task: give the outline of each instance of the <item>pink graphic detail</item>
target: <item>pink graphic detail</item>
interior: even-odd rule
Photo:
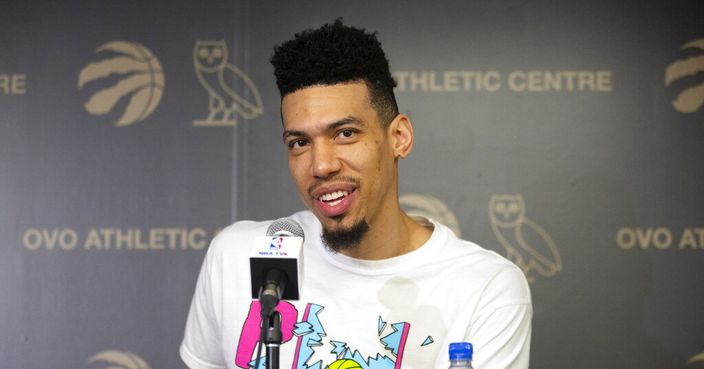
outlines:
[[[403,357],[405,347],[409,333],[410,328],[410,324],[408,322],[404,322],[403,325],[402,334],[399,345],[398,350],[397,359],[395,363],[395,369],[400,369]]]
[[[297,340],[295,352],[295,357],[294,355],[292,369],[298,368],[298,364],[300,352],[303,336],[299,336]],[[310,304],[306,304],[306,308],[302,317],[301,321],[304,322],[308,321],[308,317],[310,312]]]
[[[251,303],[249,312],[241,333],[237,348],[235,363],[239,368],[249,368],[249,364],[253,357],[257,342],[259,341],[261,325],[261,307],[259,301],[256,300]],[[283,338],[283,342],[289,342],[294,336],[293,332],[296,323],[298,312],[294,306],[290,303],[282,300],[278,305],[276,309],[281,315],[281,326]]]

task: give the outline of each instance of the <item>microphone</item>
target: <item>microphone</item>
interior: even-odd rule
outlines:
[[[296,221],[285,218],[274,220],[267,230],[267,236],[257,237],[250,255],[250,263],[252,298],[258,298],[260,302],[262,317],[269,317],[281,299],[298,300],[300,293],[300,281],[302,281],[302,248],[304,240],[304,233],[302,228]]]

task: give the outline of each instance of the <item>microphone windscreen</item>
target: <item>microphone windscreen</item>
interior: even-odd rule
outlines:
[[[269,227],[266,234],[268,236],[288,236],[299,237],[304,239],[304,232],[302,228],[299,223],[291,219],[287,218],[281,218],[274,221]]]
[[[277,270],[286,275],[287,282],[281,298],[288,300],[298,300],[300,292],[300,283],[303,277],[303,270],[302,266],[303,258],[302,249],[304,241],[304,231],[298,222],[287,218],[281,218],[271,223],[265,236],[256,237],[250,255],[250,267],[252,290],[252,298],[258,298],[260,289],[267,283],[267,273],[272,270]]]

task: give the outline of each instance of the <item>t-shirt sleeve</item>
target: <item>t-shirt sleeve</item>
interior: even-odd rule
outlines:
[[[487,284],[478,313],[473,319],[466,339],[474,345],[474,355],[473,362],[475,367],[485,369],[527,369],[529,365],[529,357],[531,333],[532,308],[529,287],[521,270],[517,268],[511,268],[498,274]]]
[[[180,349],[180,355],[185,364],[192,369],[213,369],[226,367],[222,351],[221,340],[221,303],[222,299],[221,262],[216,245],[217,236],[209,249],[201,268],[187,319],[184,336]]]

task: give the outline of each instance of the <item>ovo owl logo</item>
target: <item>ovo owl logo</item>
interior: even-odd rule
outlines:
[[[106,350],[108,351],[103,351],[92,356],[87,362],[92,365],[91,368],[100,369],[151,369],[149,365],[140,357],[130,352],[113,350]]]
[[[522,269],[529,282],[535,282],[534,272],[546,277],[551,277],[562,270],[562,263],[560,254],[553,240],[542,227],[526,217],[525,203],[522,195],[506,195],[492,195],[489,204],[489,215],[492,229],[499,242],[506,250],[506,257]]]
[[[208,94],[208,116],[204,119],[193,121],[194,126],[233,126],[237,123],[236,114],[245,119],[251,119],[263,114],[262,101],[258,90],[249,76],[236,66],[230,62],[227,44],[223,41],[208,40],[206,41],[196,41],[193,52],[193,60],[195,73],[199,81]]]
[[[692,77],[696,74],[704,72],[704,38],[684,43],[680,50],[685,50],[692,49],[697,51],[697,55],[675,61],[667,67],[665,74],[665,85],[669,86],[688,77]],[[687,87],[679,93],[672,103],[673,107],[678,111],[682,113],[693,113],[699,110],[704,104],[704,83],[700,80],[699,84]]]
[[[93,115],[104,115],[112,111],[122,99],[127,101],[124,111],[115,125],[120,126],[125,126],[145,120],[157,107],[161,99],[165,82],[163,71],[160,62],[152,52],[142,45],[135,42],[121,41],[111,41],[97,48],[95,52],[106,56],[102,60],[88,64],[80,72],[78,80],[78,89],[84,88],[90,85],[95,86],[96,90],[84,105],[86,111]]]

